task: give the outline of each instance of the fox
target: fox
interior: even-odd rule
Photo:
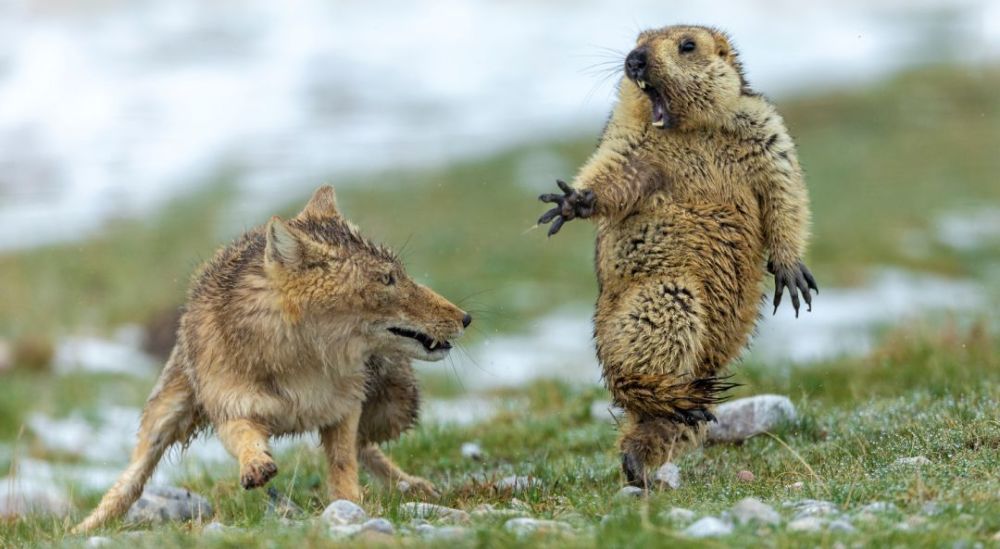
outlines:
[[[405,472],[380,450],[379,443],[394,440],[417,423],[421,398],[412,360],[442,361],[473,320],[469,313],[408,276],[399,258],[388,248],[369,240],[339,212],[334,187],[327,185],[316,190],[302,211],[286,221],[276,215],[220,249],[193,276],[173,348],[142,412],[137,442],[129,464],[92,513],[72,530],[76,533],[88,532],[122,515],[135,503],[165,452],[176,445],[185,448],[196,435],[210,429],[239,464],[239,483],[248,490],[266,485],[279,471],[268,444],[271,437],[317,431],[325,454],[329,498],[362,502],[357,468],[360,462],[379,481],[411,494],[434,497],[438,491],[430,481]]]

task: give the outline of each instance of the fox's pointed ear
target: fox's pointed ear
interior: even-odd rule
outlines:
[[[333,187],[328,184],[317,189],[298,217],[310,217],[327,218],[340,216],[338,209],[335,192]]]
[[[273,216],[267,225],[266,232],[265,264],[291,268],[298,266],[303,261],[305,254],[305,245],[300,234],[288,225],[277,216]]]

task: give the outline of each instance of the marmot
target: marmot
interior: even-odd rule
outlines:
[[[248,490],[266,484],[278,471],[269,447],[270,437],[315,430],[319,433],[328,466],[329,497],[359,501],[358,460],[379,480],[429,495],[437,493],[429,482],[400,470],[379,448],[379,443],[397,438],[417,421],[420,394],[411,364],[412,359],[442,360],[472,320],[471,316],[432,290],[411,280],[394,252],[368,240],[338,212],[333,187],[319,188],[303,211],[288,221],[273,217],[267,225],[255,228],[219,251],[194,277],[173,350],[143,410],[137,445],[130,464],[93,513],[73,530],[84,533],[128,511],[168,447],[187,444],[195,434],[211,428],[239,463],[241,485]]]
[[[702,441],[714,405],[732,384],[726,382],[726,367],[745,347],[758,315],[765,266],[775,276],[775,312],[787,287],[797,316],[800,291],[808,307],[817,284],[801,260],[807,244],[810,216],[807,192],[793,142],[774,106],[748,86],[737,52],[724,32],[700,26],[671,26],[643,32],[626,58],[617,101],[598,146],[570,186],[558,181],[563,194],[543,194],[540,199],[557,205],[539,218],[539,223],[553,222],[549,236],[573,218],[594,218],[597,228],[595,265],[600,290],[593,322],[597,353],[607,387],[628,416],[620,440],[623,472],[631,485],[646,485],[646,472]]]

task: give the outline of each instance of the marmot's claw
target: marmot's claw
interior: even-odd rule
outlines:
[[[685,410],[679,410],[677,414],[681,422],[689,426],[694,426],[701,422],[717,421],[717,418],[708,410],[700,408]]]
[[[539,200],[546,203],[553,203],[557,206],[544,213],[538,220],[539,225],[552,222],[548,236],[556,234],[561,228],[564,223],[576,218],[585,218],[593,215],[595,198],[594,193],[590,190],[579,191],[570,187],[564,180],[557,180],[557,184],[564,194],[548,193],[540,195]]]
[[[641,460],[637,458],[634,454],[627,452],[622,452],[622,470],[626,478],[627,484],[633,486],[645,489],[647,484],[644,465]]]
[[[802,262],[787,267],[777,266],[772,263],[768,263],[768,271],[774,275],[775,281],[775,292],[773,300],[774,309],[772,314],[776,314],[778,307],[782,300],[784,289],[788,289],[796,317],[798,317],[800,306],[800,291],[807,306],[807,310],[811,312],[812,299],[811,291],[818,293],[818,287],[812,274]]]

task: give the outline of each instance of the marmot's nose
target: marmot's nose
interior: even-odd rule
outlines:
[[[648,49],[644,46],[632,50],[625,59],[625,72],[628,77],[634,79],[644,79],[647,65]]]
[[[463,318],[462,320],[463,328],[467,328],[471,323],[472,322],[472,318],[470,314],[466,313]]]

